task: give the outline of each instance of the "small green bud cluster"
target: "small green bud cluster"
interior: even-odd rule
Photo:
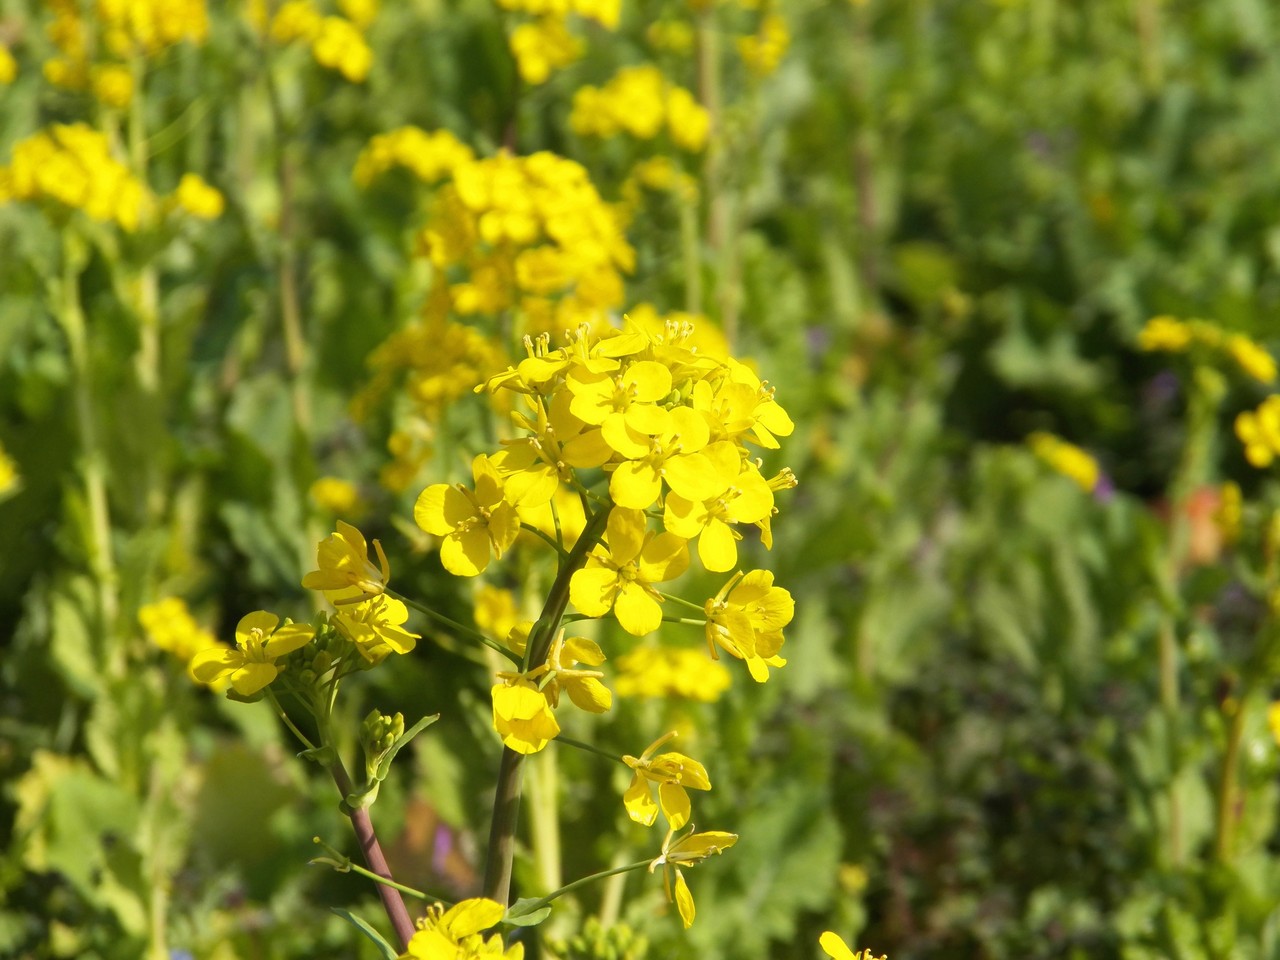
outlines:
[[[570,940],[561,940],[551,943],[552,949],[566,960],[642,960],[647,955],[648,940],[623,922],[605,928],[596,916],[587,917],[581,931]]]

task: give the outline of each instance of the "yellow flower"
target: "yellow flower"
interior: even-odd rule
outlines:
[[[523,677],[512,677],[493,687],[491,691],[494,729],[502,739],[505,746],[521,754],[532,754],[541,750],[560,733],[560,729],[547,696],[534,681]]]
[[[869,950],[860,951],[855,954],[839,936],[831,931],[826,931],[820,936],[819,944],[823,951],[833,960],[888,960],[884,955],[876,959]]]
[[[224,212],[225,202],[222,193],[194,173],[186,173],[182,177],[172,197],[177,206],[189,214],[200,219],[210,220],[218,218]]]
[[[1047,432],[1037,431],[1030,435],[1027,441],[1034,454],[1054,470],[1072,480],[1087,494],[1096,488],[1101,472],[1096,460],[1082,449]]]
[[[678,734],[672,731],[650,744],[639,758],[624,754],[623,761],[634,770],[633,778],[623,797],[628,814],[633,821],[649,826],[653,824],[660,808],[672,829],[680,829],[689,821],[691,806],[686,789],[708,790],[712,787],[703,764],[680,753],[668,752],[654,756],[654,751]],[[657,785],[658,800],[654,802],[650,783]]]
[[[1262,346],[1243,334],[1231,334],[1226,338],[1225,349],[1245,373],[1262,383],[1267,384],[1274,382],[1277,376],[1277,364],[1275,358]]]
[[[656,630],[662,621],[661,598],[652,584],[675,579],[688,568],[688,553],[685,541],[671,533],[656,534],[648,529],[643,511],[617,507],[607,520],[607,548],[597,547],[583,568],[574,573],[570,581],[570,599],[576,608],[589,617],[602,617],[612,609],[621,626],[634,636],[642,636]]]
[[[757,77],[766,77],[774,72],[788,49],[790,41],[790,35],[784,19],[776,13],[770,13],[762,18],[757,34],[739,38],[737,42],[739,53],[751,73]]]
[[[0,85],[7,85],[12,83],[16,79],[17,73],[17,64],[8,47],[0,44]]]
[[[504,950],[501,934],[494,934],[486,941],[481,933],[500,922],[506,911],[501,904],[487,898],[472,898],[458,903],[446,911],[441,903],[437,903],[430,907],[399,960],[466,960],[483,957],[498,957],[507,960],[523,960],[523,944],[517,943]]]
[[[371,26],[377,15],[379,8],[379,0],[338,0],[338,5],[343,14],[358,27],[363,30]]]
[[[17,491],[21,484],[21,478],[15,463],[1,445],[0,447],[0,499],[5,499]],[[2,202],[2,194],[0,194],[0,202]]]
[[[271,39],[277,43],[286,44],[298,39],[310,40],[318,35],[323,17],[310,0],[286,0],[277,10],[271,22],[270,31]]]
[[[282,627],[277,616],[266,611],[257,611],[242,617],[236,628],[236,648],[223,647],[209,648],[196,653],[190,664],[190,672],[199,683],[214,684],[226,679],[237,693],[247,696],[257,693],[275,680],[279,673],[275,660],[303,647],[313,638],[315,632],[309,625],[286,622]]]
[[[1260,469],[1269,466],[1280,452],[1280,394],[1273,394],[1263,401],[1255,411],[1244,411],[1237,416],[1234,424],[1236,435],[1244,446],[1246,457],[1252,465]]]
[[[770,517],[774,508],[773,490],[752,461],[744,461],[737,478],[715,497],[697,501],[686,499],[673,491],[665,498],[664,525],[667,530],[687,540],[698,538],[698,554],[706,570],[714,572],[725,572],[734,568],[738,561],[737,541],[743,536],[731,525],[744,523],[757,524]]]
[[[706,702],[715,702],[731,684],[730,673],[719,661],[711,660],[697,651],[684,648],[639,646],[616,660],[615,690],[621,697],[679,697]]]
[[[150,642],[160,649],[172,654],[189,667],[194,656],[203,651],[223,647],[213,635],[194,620],[185,602],[179,597],[166,597],[158,601],[140,606],[138,613],[139,622],[145,631]],[[227,685],[226,678],[210,685],[219,691]]]
[[[569,123],[579,136],[610,137],[623,131],[638,139],[647,140],[658,137],[665,125],[675,145],[695,153],[705,147],[710,125],[709,115],[688,90],[670,83],[655,65],[623,67],[602,87],[584,86],[575,93]]]
[[[337,531],[318,544],[317,555],[317,570],[305,574],[301,585],[308,589],[327,591],[339,591],[355,587],[355,599],[383,594],[390,576],[387,558],[378,540],[372,541],[380,563],[377,568],[368,559],[368,547],[362,533],[353,526],[338,519]]]
[[[336,599],[334,593],[327,594],[337,608],[333,620],[340,632],[354,643],[363,657],[371,663],[379,663],[390,653],[405,654],[413,650],[420,635],[406,631],[402,626],[408,618],[408,610],[404,603],[385,594],[369,597],[360,602],[362,595],[354,588],[338,594],[347,594]]]
[[[373,58],[372,51],[355,25],[344,18],[333,16],[322,17],[312,42],[312,54],[319,65],[339,71],[347,81],[355,83],[364,82],[369,72]]]
[[[474,492],[462,485],[433,484],[421,493],[415,505],[415,520],[424,531],[444,538],[441,545],[441,561],[446,569],[458,576],[474,576],[484,570],[493,557],[500,558],[515,540],[521,526],[515,507],[504,499],[503,482],[488,456],[480,454],[473,461]]]
[[[1268,727],[1276,743],[1280,746],[1280,701],[1273,701],[1269,706],[1267,712],[1267,719]]]
[[[107,106],[122,109],[128,106],[133,97],[134,87],[132,75],[128,67],[118,64],[94,65],[90,71],[90,85],[94,97]]]
[[[717,645],[733,656],[745,661],[752,676],[757,682],[766,682],[769,676],[768,666],[783,667],[787,662],[777,654],[784,641],[782,630],[794,616],[794,602],[789,592],[783,588],[774,586],[772,571],[754,570],[744,575],[739,571],[704,607],[707,617],[705,631],[712,658],[717,658]]]
[[[580,662],[591,668],[602,664],[606,658],[596,641],[578,637],[565,638],[563,630],[549,650],[545,673],[549,675],[549,679],[541,682],[544,692],[552,706],[558,706],[561,688],[568,693],[572,702],[580,708],[595,713],[604,713],[612,707],[612,694],[601,682],[603,674],[596,670],[584,670],[577,667]]]
[[[664,867],[664,885],[668,899],[675,902],[685,928],[691,926],[695,918],[695,907],[693,899],[681,870],[681,866],[690,867],[734,845],[738,838],[736,834],[719,831],[686,834],[673,842],[674,828],[668,831],[663,844],[662,853],[650,863],[649,872],[653,873],[658,866]]]
[[[1221,486],[1218,504],[1213,517],[1222,535],[1223,541],[1228,544],[1234,543],[1240,538],[1243,507],[1243,496],[1239,485],[1234,482],[1228,481]]]
[[[616,466],[609,484],[610,497],[618,506],[645,510],[659,499],[663,482],[674,492],[690,500],[704,500],[721,493],[738,474],[738,456],[731,445],[708,444],[710,433],[705,419],[694,409],[680,405],[667,414],[668,427],[652,435],[646,435],[621,420],[608,420],[601,428],[602,436],[611,448],[626,460]]]
[[[15,144],[11,166],[0,168],[0,201],[50,199],[83,212],[97,221],[114,221],[127,231],[136,230],[151,199],[145,186],[131,174],[126,166],[112,157],[106,135],[81,123],[53,126]]]
[[[509,40],[511,52],[515,58],[521,78],[530,85],[539,85],[546,82],[554,71],[564,68],[581,57],[585,48],[584,42],[569,33],[563,20],[558,17],[544,17],[535,21],[522,24],[513,31]]]
[[[322,476],[312,483],[308,492],[310,500],[323,510],[334,515],[342,514],[353,515],[365,512],[365,506],[358,487],[350,481],[335,476]]]

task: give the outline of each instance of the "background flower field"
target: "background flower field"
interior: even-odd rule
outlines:
[[[428,485],[472,481],[472,458],[508,435],[503,401],[474,391],[525,356],[525,335],[690,323],[702,354],[737,356],[769,382],[795,429],[752,453],[776,485],[777,517],[746,516],[732,569],[768,568],[796,601],[781,665],[762,684],[732,655],[711,660],[701,631],[668,624],[647,639],[601,622],[610,712],[558,715],[567,736],[632,755],[673,728],[715,786],[695,799],[697,826],[737,833],[734,847],[696,869],[697,922],[685,929],[656,876],[626,873],[576,892],[525,938],[527,957],[814,958],[824,929],[898,960],[925,958],[1280,958],[1280,710],[1280,487],[1280,401],[1272,401],[1280,335],[1280,14],[1263,0],[1192,4],[1142,0],[745,0],[724,3],[590,0],[14,1],[0,9],[0,837],[0,956],[206,959],[380,956],[332,906],[386,926],[371,882],[320,863],[314,839],[356,856],[337,798],[266,703],[236,704],[187,669],[193,655],[233,642],[242,616],[262,608],[305,622],[325,604],[301,583],[338,520],[381,542],[400,590],[458,623],[502,638],[549,589],[529,530],[494,564],[464,581],[413,508]],[[410,613],[417,647],[349,680],[337,725],[352,752],[369,709],[442,716],[401,754],[372,811],[396,879],[455,900],[479,895],[501,739],[490,722],[494,659],[439,622]],[[529,760],[515,884],[524,897],[655,854],[657,841],[622,808],[631,770],[555,741]],[[704,557],[683,576],[692,596],[714,596],[730,576]]]

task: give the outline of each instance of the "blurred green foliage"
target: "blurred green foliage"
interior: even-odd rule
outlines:
[[[823,928],[901,960],[932,958],[1280,958],[1277,751],[1265,714],[1278,680],[1265,587],[1274,480],[1246,465],[1229,423],[1265,393],[1238,373],[1199,421],[1191,362],[1137,350],[1135,335],[1151,315],[1201,316],[1280,347],[1280,22],[1264,0],[1187,4],[1142,0],[867,0],[848,4],[784,0],[793,45],[774,75],[755,82],[725,52],[722,162],[696,217],[723,203],[733,239],[699,247],[700,304],[767,373],[798,426],[781,459],[802,481],[783,506],[769,563],[798,600],[786,668],[758,689],[742,673],[717,704],[621,703],[593,737],[621,753],[689,717],[716,787],[699,810],[742,840],[694,876],[699,920],[684,933],[651,877],[580,899],[582,917],[605,907],[641,934],[580,931],[567,907],[553,936],[566,957],[644,949],[653,957],[813,957]],[[566,125],[573,89],[650,58],[683,85],[698,84],[695,61],[645,46],[649,22],[690,16],[679,4],[636,0],[616,34],[592,29],[587,57],[539,88],[517,85],[501,12],[486,1],[386,3],[368,34],[376,59],[366,84],[347,83],[293,48],[264,59],[236,15],[215,5],[208,44],[174,46],[152,65],[145,102],[149,182],[163,192],[195,170],[227,195],[224,217],[178,227],[160,249],[94,247],[79,281],[89,355],[79,370],[45,284],[58,275],[60,233],[43,208],[0,205],[0,439],[23,483],[0,507],[0,824],[0,955],[135,958],[163,943],[175,958],[377,956],[327,905],[381,922],[375,897],[359,878],[307,867],[314,835],[352,847],[331,787],[308,775],[266,705],[230,704],[189,682],[179,661],[148,645],[136,611],[163,595],[184,596],[199,621],[225,640],[242,614],[264,606],[302,619],[312,603],[298,583],[333,519],[307,492],[321,475],[354,481],[368,506],[362,530],[387,545],[403,591],[467,621],[472,603],[406,531],[416,490],[454,474],[482,428],[464,401],[447,414],[453,436],[403,494],[378,487],[392,412],[357,425],[347,412],[372,350],[417,311],[426,283],[410,254],[420,198],[406,179],[358,190],[350,170],[370,137],[407,123],[450,130],[479,151],[551,149],[584,162],[609,200],[643,149],[626,140],[586,143]],[[376,813],[399,880],[456,897],[474,893],[498,749],[486,716],[488,682],[445,637],[368,678],[348,718],[352,732],[371,705],[441,716],[384,787]],[[647,855],[653,839],[620,816],[620,783],[588,755],[554,752],[567,878]],[[45,83],[47,10],[31,1],[0,12],[0,37],[21,68],[0,94],[0,155],[44,124],[96,115],[90,98]],[[690,281],[676,200],[653,196],[631,224],[639,262],[627,300],[683,309]],[[1038,428],[1064,435],[1099,458],[1110,492],[1089,496],[1036,460],[1021,441]],[[1234,478],[1246,492],[1241,544],[1193,554],[1186,542],[1212,524],[1193,511],[1198,493]],[[116,607],[104,616],[85,475],[95,456],[106,482]],[[121,285],[156,271],[159,363],[150,382],[137,366],[141,329]],[[294,358],[279,320],[289,269],[302,301],[305,357]],[[726,42],[757,14],[727,5],[708,19]],[[103,433],[90,451],[76,409],[84,401]]]

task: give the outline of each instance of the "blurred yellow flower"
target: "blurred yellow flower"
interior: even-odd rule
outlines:
[[[373,53],[360,31],[352,22],[340,17],[326,16],[321,21],[311,42],[313,56],[320,65],[338,71],[348,82],[359,83],[366,79],[373,62]]]
[[[0,445],[0,499],[4,499],[18,490],[21,483],[21,478],[15,462]]]
[[[1234,426],[1237,437],[1244,446],[1246,457],[1253,466],[1261,469],[1269,466],[1280,453],[1280,394],[1273,394],[1265,399],[1255,411],[1243,411],[1235,418]]]
[[[138,619],[151,643],[182,661],[193,681],[202,682],[190,670],[190,664],[197,653],[218,648],[226,649],[213,635],[194,620],[185,602],[180,598],[171,596],[139,607]],[[220,691],[228,684],[224,679],[207,684]]]
[[[665,128],[677,146],[691,152],[701,151],[706,143],[710,126],[710,116],[689,91],[668,81],[655,65],[623,67],[602,87],[584,86],[575,93],[569,123],[577,135],[607,138],[622,132],[643,140],[656,138]]]
[[[319,507],[330,514],[337,515],[357,516],[365,511],[365,505],[357,485],[345,479],[333,476],[322,476],[312,483],[308,491],[310,499]]]
[[[762,19],[756,34],[738,38],[737,43],[739,53],[748,69],[755,76],[761,78],[768,76],[775,72],[790,44],[790,35],[783,17],[776,13],[768,13]]]
[[[198,174],[186,173],[182,177],[173,196],[174,201],[182,210],[199,219],[212,220],[222,215],[226,203],[221,192],[203,180]]]
[[[0,85],[7,85],[12,83],[16,79],[17,73],[17,64],[8,47],[4,45],[0,44]]]
[[[557,17],[544,17],[520,25],[511,34],[509,44],[521,77],[527,84],[538,85],[545,83],[554,71],[564,68],[581,57],[585,49],[585,42],[570,33],[563,20]]]
[[[145,186],[131,174],[126,166],[112,157],[107,136],[82,123],[64,125],[56,124],[19,142],[14,146],[12,162],[8,167],[0,167],[0,201],[50,199],[72,208],[79,209],[94,220],[115,222],[128,231],[136,230],[152,199]]]
[[[1042,431],[1036,431],[1027,438],[1027,443],[1035,455],[1054,470],[1072,480],[1087,493],[1092,492],[1096,487],[1101,474],[1100,468],[1096,460],[1084,450],[1052,434]]]
[[[1277,374],[1277,364],[1275,359],[1266,348],[1242,334],[1233,334],[1226,336],[1225,349],[1245,373],[1260,382],[1266,384],[1275,381]]]
[[[134,87],[132,75],[128,67],[118,64],[104,64],[93,66],[90,71],[90,88],[95,98],[105,105],[119,109],[127,107],[133,97]]]
[[[616,676],[614,687],[620,697],[675,697],[706,702],[716,702],[731,683],[731,675],[719,660],[709,660],[704,654],[687,648],[639,646],[615,660]]]

